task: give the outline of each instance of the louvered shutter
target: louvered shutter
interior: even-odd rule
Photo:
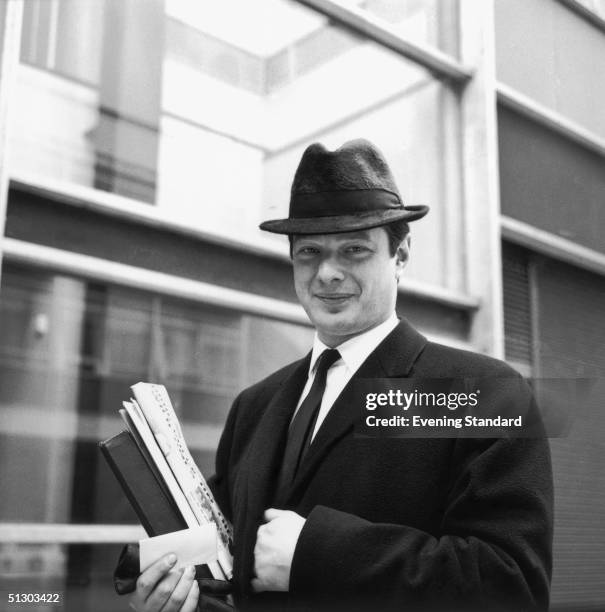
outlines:
[[[605,441],[605,328],[605,278],[550,259],[541,259],[536,261],[537,308],[538,371],[542,377],[591,378],[601,391],[594,387],[590,402],[582,406],[569,406],[575,413],[572,429],[568,437],[551,440],[555,486],[555,536],[552,607],[577,610],[605,609]]]

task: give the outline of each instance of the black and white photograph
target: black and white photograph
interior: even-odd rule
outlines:
[[[597,612],[605,606],[605,0],[0,0],[0,612]]]

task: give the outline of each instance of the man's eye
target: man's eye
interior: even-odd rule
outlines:
[[[360,245],[352,245],[346,248],[347,252],[354,253],[360,253],[368,251],[367,247]]]
[[[302,247],[297,250],[297,254],[300,255],[313,255],[318,253],[319,251],[317,248],[313,247]]]

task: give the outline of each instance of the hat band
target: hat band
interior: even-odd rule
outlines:
[[[290,218],[306,218],[350,215],[396,209],[404,209],[399,197],[394,193],[381,189],[366,189],[362,190],[345,190],[307,194],[295,194],[291,197],[290,208]]]

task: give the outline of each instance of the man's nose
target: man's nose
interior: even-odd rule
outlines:
[[[339,266],[337,261],[332,257],[325,257],[320,263],[316,275],[318,280],[323,283],[330,283],[339,282],[344,279],[344,273],[341,267]]]

